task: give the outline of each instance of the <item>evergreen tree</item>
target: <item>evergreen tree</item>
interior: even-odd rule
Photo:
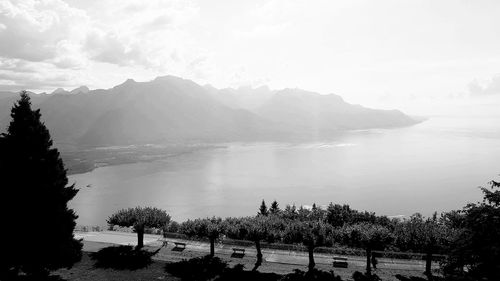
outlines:
[[[267,216],[269,213],[268,209],[264,200],[262,200],[261,206],[260,206],[258,215],[262,215]]]
[[[280,211],[279,205],[277,201],[275,199],[272,203],[270,208],[269,211],[272,214],[278,214]]]
[[[11,113],[12,119],[6,133],[0,135],[0,171],[1,187],[0,206],[3,229],[0,233],[3,244],[0,254],[0,278],[12,278],[22,272],[33,277],[38,280],[42,280],[53,270],[64,267],[70,267],[81,258],[81,242],[74,239],[73,232],[77,216],[73,210],[68,208],[67,204],[78,192],[73,185],[69,185],[65,169],[58,150],[52,147],[52,141],[48,130],[40,119],[41,115],[39,110],[32,110],[30,99],[26,92],[22,92],[20,100],[13,106]]]

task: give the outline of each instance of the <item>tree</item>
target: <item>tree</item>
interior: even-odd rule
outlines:
[[[397,224],[394,232],[396,239],[395,244],[402,250],[408,250],[418,252],[422,252],[426,254],[425,258],[426,264],[425,274],[429,276],[432,274],[431,269],[433,254],[440,253],[444,251],[453,238],[455,234],[454,230],[445,224],[443,220],[438,220],[436,212],[431,218],[424,219],[424,218],[421,214],[416,213],[406,220]]]
[[[319,221],[290,221],[287,227],[284,232],[284,236],[283,239],[285,243],[301,243],[308,248],[309,263],[308,267],[310,272],[315,268],[314,254],[314,248],[325,245],[333,241],[328,241],[331,236],[332,232],[332,228],[324,223]]]
[[[270,209],[269,210],[270,214],[274,214],[274,215],[278,214],[281,210],[280,210],[278,202],[275,200],[274,200],[271,205]]]
[[[261,215],[266,216],[270,213],[269,212],[264,200],[263,199],[261,205],[259,209],[259,213],[257,214]]]
[[[366,253],[367,262],[366,267],[366,272],[369,276],[371,273],[371,266],[372,250],[384,250],[385,248],[393,239],[391,232],[386,227],[379,225],[367,223],[360,223],[353,225],[345,226],[340,230],[343,236],[344,244],[346,241],[348,245],[356,247],[361,247],[365,249]]]
[[[210,256],[214,258],[215,252],[215,242],[224,232],[225,228],[225,224],[223,224],[221,218],[212,217],[212,218],[189,220],[182,223],[180,228],[180,232],[190,237],[208,238],[210,243]]]
[[[298,217],[298,215],[296,207],[294,204],[292,205],[287,204],[282,212],[280,212],[280,215],[283,219],[288,220],[296,220]]]
[[[139,249],[143,247],[144,232],[146,227],[149,228],[156,228],[163,229],[167,226],[170,221],[170,216],[163,210],[157,208],[149,207],[141,208],[143,207],[137,207],[135,208],[121,209],[112,215],[107,219],[108,224],[121,226],[124,227],[133,227],[135,232],[137,233],[138,240],[136,248]]]
[[[257,254],[257,260],[253,270],[254,272],[262,263],[262,258],[263,256],[261,250],[260,241],[267,238],[270,231],[268,222],[269,220],[267,216],[257,216],[257,217],[246,220],[246,229],[247,234],[245,238],[255,243]]]
[[[49,131],[40,119],[41,115],[39,110],[32,110],[30,98],[26,92],[22,92],[20,98],[13,107],[11,113],[12,119],[6,133],[0,135],[0,175],[1,183],[0,210],[2,214],[2,224],[5,229],[1,230],[0,238],[3,243],[0,253],[0,274],[16,275],[21,272],[33,276],[37,279],[42,279],[48,275],[50,271],[65,267],[69,268],[81,258],[81,241],[74,239],[73,233],[77,216],[73,210],[68,208],[67,204],[79,192],[73,185],[69,185],[63,162],[57,149],[52,147],[52,142]]]
[[[483,201],[479,203],[469,204],[463,208],[462,212],[464,216],[460,224],[463,227],[456,239],[452,244],[450,254],[445,266],[445,271],[447,275],[465,275],[474,280],[500,280],[500,239],[500,183],[495,181],[490,181],[490,189],[482,187],[483,197]],[[462,270],[466,268],[466,273]]]

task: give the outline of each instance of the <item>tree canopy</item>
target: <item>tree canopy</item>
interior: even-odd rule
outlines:
[[[145,228],[156,228],[163,229],[167,226],[170,221],[170,216],[163,210],[157,208],[151,207],[136,207],[134,208],[122,209],[118,211],[112,215],[107,219],[108,224],[121,226],[126,227],[133,227],[138,235],[138,239],[137,248],[143,247],[143,240],[144,232]]]
[[[181,224],[180,228],[180,232],[188,236],[193,237],[208,238],[210,242],[210,255],[213,256],[215,255],[215,242],[224,232],[225,226],[222,222],[221,218],[213,217],[209,218],[190,220],[186,221]]]
[[[366,252],[367,261],[366,270],[369,275],[371,271],[370,263],[373,250],[384,250],[389,243],[393,241],[393,236],[391,232],[388,228],[380,225],[364,222],[359,224],[349,225],[345,226],[340,229],[340,239],[347,245],[364,248]]]
[[[500,280],[500,183],[492,180],[489,188],[482,187],[483,197],[483,201],[479,203],[468,204],[462,211],[464,215],[461,222],[462,230],[452,245],[450,255],[444,270],[451,275],[459,274],[468,276],[475,280]],[[466,268],[467,272],[462,271]]]

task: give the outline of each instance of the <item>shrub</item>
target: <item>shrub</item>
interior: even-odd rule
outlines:
[[[306,272],[302,271],[298,269],[295,269],[294,273],[287,274],[282,280],[285,281],[338,281],[342,281],[341,277],[337,275],[336,276],[332,270],[328,272],[315,269],[310,270]]]
[[[354,281],[381,281],[380,277],[379,277],[375,274],[364,274],[358,271],[355,271],[352,276]]]
[[[195,258],[174,263],[169,263],[165,265],[165,271],[175,276],[180,278],[185,281],[200,281],[209,280],[221,275],[227,268],[227,264],[219,258],[215,257],[207,256]]]
[[[176,233],[178,232],[180,228],[180,224],[178,223],[179,222],[173,221],[166,227],[165,232]]]
[[[226,269],[220,277],[215,279],[215,281],[236,281],[234,280],[241,281],[276,281],[281,280],[282,276],[274,273],[263,273],[256,271],[244,271],[244,266],[240,264],[236,264],[232,269],[230,268]]]
[[[95,253],[91,253],[91,258],[96,261],[94,266],[100,268],[111,268],[115,269],[124,270],[122,269],[134,270],[146,267],[152,263],[152,259],[151,258],[153,254],[147,251],[140,249],[136,249],[131,246],[113,246],[104,248]]]

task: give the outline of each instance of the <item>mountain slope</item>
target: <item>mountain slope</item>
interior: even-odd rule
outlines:
[[[41,108],[42,116],[58,145],[77,146],[104,146],[147,143],[182,142],[189,141],[200,142],[256,141],[288,140],[299,137],[306,138],[329,137],[339,131],[345,130],[403,126],[414,124],[414,120],[398,111],[375,110],[349,104],[336,95],[322,95],[301,90],[292,90],[272,91],[265,87],[254,89],[250,88],[226,89],[219,90],[208,86],[203,87],[191,81],[171,76],[164,76],[148,82],[136,82],[130,79],[125,82],[110,89],[88,91],[87,87],[80,87],[70,92],[62,90],[55,94],[31,94],[33,106]],[[3,93],[0,97],[0,125],[3,130],[8,125],[10,109],[17,96],[11,93]]]
[[[325,136],[331,133],[347,130],[353,130],[375,128],[389,128],[413,125],[417,122],[398,110],[377,110],[347,103],[339,96],[333,94],[323,95],[298,89],[286,89],[277,92],[271,99],[255,111],[259,116],[277,123],[286,128],[299,132]]]

